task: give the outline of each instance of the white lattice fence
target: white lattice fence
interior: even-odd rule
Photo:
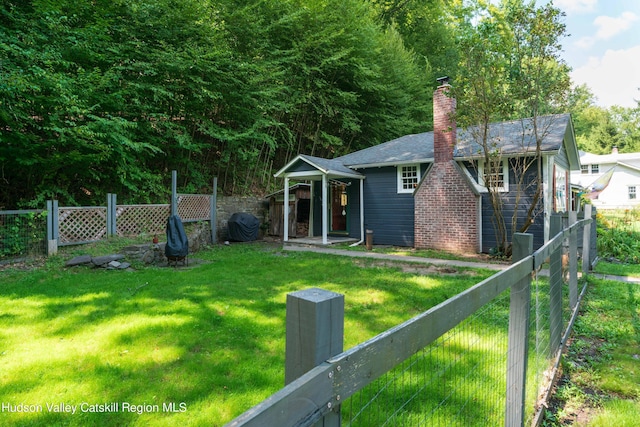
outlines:
[[[118,236],[133,236],[143,234],[162,234],[165,232],[167,219],[170,214],[170,205],[165,204],[159,205],[121,205],[116,207],[116,232]]]
[[[59,210],[59,245],[72,244],[95,241],[106,238],[107,232],[107,207],[61,207]]]
[[[211,195],[178,194],[178,214],[183,222],[206,220],[210,220],[210,205]]]

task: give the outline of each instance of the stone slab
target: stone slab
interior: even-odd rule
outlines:
[[[64,264],[67,266],[74,266],[88,264],[92,263],[92,257],[89,255],[84,255],[80,256],[77,256],[69,260]]]

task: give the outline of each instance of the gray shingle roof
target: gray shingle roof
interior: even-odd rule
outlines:
[[[498,149],[504,155],[515,155],[535,151],[536,147],[535,136],[533,132],[533,119],[524,119],[505,122],[492,123],[489,128],[489,147]],[[541,139],[541,148],[543,152],[553,152],[561,149],[571,119],[569,114],[559,114],[537,117],[537,123],[538,135]],[[458,132],[458,141],[453,157],[473,157],[482,154],[481,145],[476,142],[479,138],[474,138],[474,133],[478,132],[478,127],[472,127]]]
[[[349,168],[345,166],[345,164],[337,158],[335,159],[327,159],[313,156],[305,155],[301,155],[298,157],[302,158],[311,164],[323,170],[328,174],[349,175],[361,175],[360,173]]]
[[[346,166],[354,167],[426,162],[433,161],[433,132],[408,135],[334,159]],[[505,122],[493,123],[489,126],[490,146],[500,150],[503,155],[514,155],[534,151],[536,146],[533,136],[533,119],[524,119]],[[541,149],[545,152],[552,152],[560,150],[570,121],[570,114],[561,114],[537,117],[538,134],[543,136]],[[481,147],[472,136],[478,131],[476,127],[457,130],[457,142],[454,152],[454,158],[461,158],[478,157],[482,152]]]

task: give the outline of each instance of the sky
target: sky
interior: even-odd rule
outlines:
[[[562,42],[564,52],[562,57],[572,69],[571,78],[575,84],[586,84],[595,96],[597,105],[606,108],[616,105],[624,107],[638,107],[640,99],[640,38],[640,0],[553,0],[553,4],[567,14],[564,20],[568,36]]]

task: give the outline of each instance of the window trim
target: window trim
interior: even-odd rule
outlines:
[[[591,174],[598,174],[600,173],[599,168],[600,165],[598,164],[591,164],[590,166],[591,170]]]
[[[628,200],[637,200],[637,186],[635,185],[629,185],[627,194]],[[633,197],[631,197],[632,195],[633,193]],[[633,192],[632,190],[633,188]]]
[[[421,169],[420,164],[417,163],[413,164],[405,164],[396,166],[397,174],[397,194],[410,194],[414,192],[420,182],[421,178]],[[405,170],[405,168],[410,168],[415,166],[415,182],[412,188],[408,189],[404,188],[403,173]]]
[[[499,192],[509,192],[509,172],[508,163],[509,165],[508,159],[500,159],[502,165],[503,175],[503,187],[497,187],[495,190]],[[487,186],[485,185],[484,176],[484,160],[478,160],[478,184],[482,187],[488,190]]]
[[[581,165],[581,174],[589,174],[589,165],[587,164],[583,165]]]

